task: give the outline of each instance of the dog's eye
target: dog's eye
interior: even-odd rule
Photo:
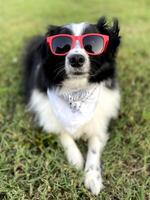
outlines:
[[[52,46],[53,50],[55,53],[59,53],[59,54],[68,52],[71,48],[72,42],[71,38],[63,36],[59,36],[55,38],[54,38],[52,42]]]
[[[90,35],[92,36],[88,36],[84,37],[83,42],[84,47],[87,52],[92,53],[97,53],[101,51],[102,51],[102,50],[104,46],[104,42],[102,37],[94,35]]]

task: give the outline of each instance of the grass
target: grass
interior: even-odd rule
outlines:
[[[68,0],[64,1],[60,0],[56,1],[48,0],[18,0],[4,1],[0,0],[0,107],[0,200],[32,200],[54,200],[72,200],[81,199],[86,200],[90,199],[115,200],[150,200],[149,190],[150,186],[150,98],[150,46],[150,36],[149,38],[150,28],[149,24],[150,16],[150,0],[144,0],[128,1],[96,0],[91,1],[83,0]],[[102,191],[98,197],[93,196],[83,187],[83,173],[77,171],[67,164],[63,151],[56,137],[50,135],[45,133],[33,126],[32,122],[25,110],[23,102],[21,84],[21,67],[19,59],[25,39],[35,34],[44,33],[45,29],[48,24],[63,24],[71,22],[88,21],[95,22],[100,15],[106,15],[110,18],[114,16],[119,18],[121,26],[122,44],[118,57],[118,75],[122,92],[122,104],[120,112],[119,119],[111,124],[110,129],[112,134],[102,157],[103,163],[103,175],[106,188]],[[85,151],[85,144],[79,142],[80,147]]]

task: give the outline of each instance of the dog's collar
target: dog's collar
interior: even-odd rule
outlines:
[[[92,118],[93,114],[94,114],[97,102],[99,95],[99,86],[95,85],[94,86],[84,89],[75,89],[73,90],[69,89],[62,92],[60,92],[56,90],[47,90],[47,95],[52,107],[52,109],[56,117],[59,121],[65,130],[71,133],[77,132],[78,128],[79,128]]]

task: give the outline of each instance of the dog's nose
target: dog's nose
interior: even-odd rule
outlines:
[[[81,67],[82,67],[85,61],[85,57],[83,55],[79,54],[73,54],[75,55],[71,55],[69,58],[69,62],[71,66],[76,68]]]

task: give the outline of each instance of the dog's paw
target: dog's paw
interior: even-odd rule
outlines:
[[[77,149],[68,149],[67,153],[66,151],[67,155],[67,158],[69,163],[76,168],[80,170],[81,169],[82,169],[84,164],[84,160],[82,155],[80,151]]]
[[[89,169],[89,171],[88,169],[86,173],[85,171],[85,177],[84,182],[85,186],[88,190],[92,192],[92,194],[96,195],[100,194],[99,193],[104,187],[102,183],[102,179],[101,176],[100,171],[96,170]]]

